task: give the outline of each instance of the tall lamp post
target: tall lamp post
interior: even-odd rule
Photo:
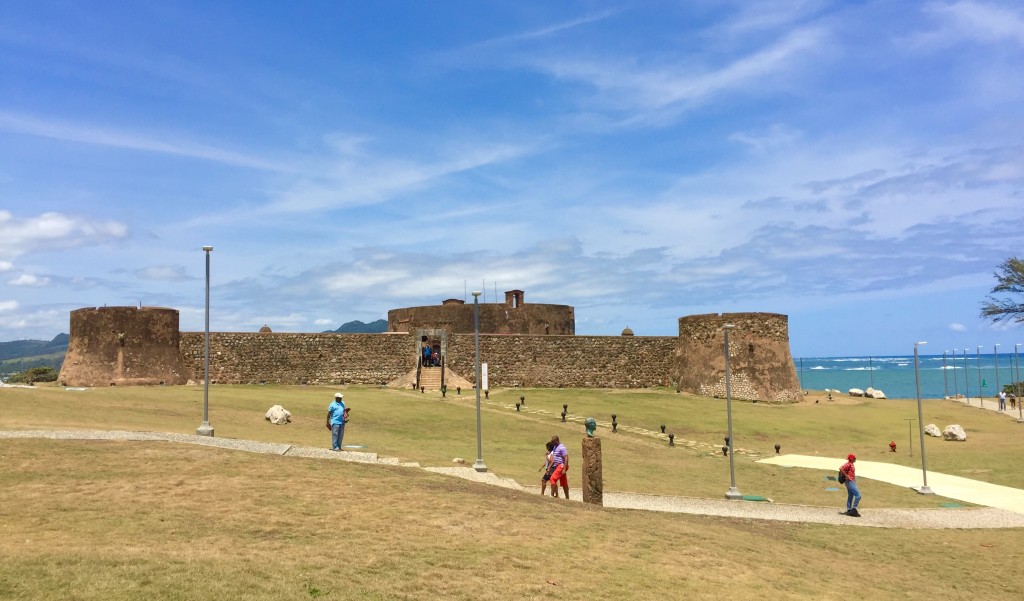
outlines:
[[[948,386],[947,359],[947,355],[948,351],[943,351],[943,365],[944,387],[944,398],[949,399],[948,390]]]
[[[474,469],[479,472],[486,472],[487,468],[482,458],[481,412],[481,370],[479,336],[479,297],[482,291],[473,291],[472,294],[474,298],[474,329],[476,386],[475,384],[476,409],[477,458],[473,466]]]
[[[1018,350],[1021,343],[1016,343],[1014,346],[1014,358],[1016,375],[1014,379],[1014,384],[1017,407],[1018,407],[1019,415],[1018,423],[1024,423],[1024,398],[1021,397],[1020,384],[1019,359]]]
[[[967,400],[968,404],[970,404],[969,385],[969,368],[967,356],[967,349],[965,346],[964,353],[965,377],[965,393]]]
[[[994,355],[995,377],[995,387],[994,391],[997,402],[997,410],[1001,411],[1005,409],[1005,404],[1003,407],[999,407],[999,402],[1001,389],[999,383],[999,374],[998,351],[999,343],[994,343]]]
[[[203,409],[203,419],[201,424],[196,431],[197,435],[214,437],[214,428],[209,424],[208,401],[209,379],[209,360],[210,338],[209,334],[210,328],[209,324],[210,306],[210,254],[213,249],[213,246],[203,246],[202,248],[205,253],[205,319],[204,342],[204,386]]]
[[[731,387],[729,357],[729,331],[735,327],[732,323],[723,325],[724,339],[725,375],[727,406],[728,434],[728,442],[730,473],[730,487],[725,495],[728,500],[742,500],[743,496],[738,490],[736,484],[733,449],[734,445],[731,404]]]
[[[958,385],[958,377],[956,373],[956,358],[957,350],[955,347],[953,350],[952,362],[953,366],[954,394],[955,398],[959,400]]]
[[[925,342],[915,342],[914,347],[915,376],[918,416],[918,420],[920,436],[921,456],[923,480],[923,484],[918,491],[921,494],[934,494],[927,484],[926,452],[925,447],[922,405],[920,389],[920,385],[918,369],[918,349],[919,345],[928,344]]]
[[[983,392],[983,381],[981,367],[980,352],[983,347],[979,345],[977,348],[978,379],[979,396],[980,406],[983,407],[983,401],[984,397]]]

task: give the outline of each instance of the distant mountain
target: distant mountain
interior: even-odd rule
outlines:
[[[66,352],[69,340],[69,334],[59,334],[52,341],[32,340],[22,340],[6,342],[0,342],[0,360],[19,359]]]
[[[348,322],[344,324],[335,330],[329,330],[323,332],[325,333],[382,333],[388,331],[388,321],[381,319],[370,323],[365,323],[359,320]]]
[[[45,366],[59,369],[62,363],[67,350],[69,338],[69,334],[59,334],[52,341],[32,340],[23,340],[7,342],[0,342],[0,373],[15,373],[34,367]]]

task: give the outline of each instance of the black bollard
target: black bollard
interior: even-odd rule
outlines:
[[[776,444],[774,445],[775,451],[778,455],[780,452],[781,446],[780,444]]]
[[[729,445],[730,440],[728,436],[727,435],[724,439],[726,445]]]
[[[421,393],[425,393],[425,387],[422,387],[421,385]]]
[[[516,411],[519,412],[520,412],[520,403],[517,403],[516,406]]]
[[[527,404],[525,402],[525,396],[521,396],[520,399],[521,404],[523,405]]]
[[[661,424],[660,429],[661,429],[661,433],[665,433],[666,429],[666,426],[663,424]]]
[[[728,446],[724,446],[721,448],[724,456],[728,456]]]
[[[561,420],[563,423],[566,422],[566,415],[567,415],[565,411],[561,412]]]
[[[612,414],[612,427],[613,433],[617,432],[617,416],[616,414]]]
[[[487,399],[489,399],[489,390],[484,390],[486,400]]]
[[[442,398],[444,398],[446,397],[447,385],[443,385],[441,386]]]
[[[461,395],[461,387],[457,387],[457,394]]]
[[[668,434],[669,440],[669,445],[670,447],[674,447],[674,433],[670,433]]]

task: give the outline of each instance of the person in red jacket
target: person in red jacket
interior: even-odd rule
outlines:
[[[845,485],[848,493],[847,508],[846,515],[853,517],[862,517],[858,510],[858,506],[861,499],[861,494],[856,483],[855,468],[856,456],[853,454],[848,454],[848,461],[840,469],[846,477]]]

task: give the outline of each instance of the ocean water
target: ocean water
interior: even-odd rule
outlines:
[[[870,387],[882,390],[890,400],[916,398],[914,358],[912,353],[907,355],[872,357],[804,357],[794,359],[802,388],[811,390],[838,389],[845,395],[850,388],[866,389]],[[943,355],[919,355],[918,368],[922,398],[942,398],[957,393],[977,398],[980,389],[985,398],[993,398],[998,392],[997,381],[1000,387],[1021,379],[1012,354],[998,354],[998,374],[996,354],[984,354],[978,355],[969,353],[966,359],[959,353],[955,360],[948,354],[944,362]],[[1017,360],[1024,364],[1024,357],[1018,356]]]

